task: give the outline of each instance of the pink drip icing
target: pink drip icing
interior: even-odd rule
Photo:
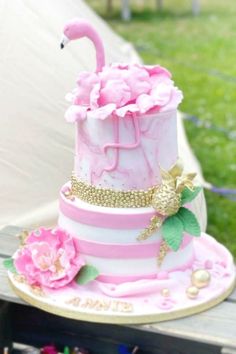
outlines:
[[[115,148],[115,158],[113,164],[112,164],[108,167],[104,168],[103,172],[106,171],[108,172],[111,171],[115,170],[117,168],[119,159],[119,118],[116,116],[111,117],[114,119],[113,123],[115,139],[115,143],[111,144],[107,144],[103,146],[103,150],[105,154],[106,152],[106,151],[109,147],[111,148]]]
[[[115,116],[114,123],[115,139],[115,143],[112,143],[104,145],[103,150],[106,154],[107,149],[110,148],[114,148],[116,152],[115,155],[115,159],[113,163],[113,164],[108,167],[105,168],[104,171],[113,171],[117,168],[119,159],[119,149],[133,149],[139,146],[140,144],[141,137],[140,136],[140,130],[139,121],[137,117],[133,116],[131,117],[134,128],[135,134],[135,142],[131,144],[125,144],[119,143],[119,118]]]

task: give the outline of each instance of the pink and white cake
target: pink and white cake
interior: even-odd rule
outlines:
[[[178,156],[176,118],[177,108],[182,99],[182,94],[171,79],[171,75],[164,67],[133,64],[115,64],[105,65],[103,44],[99,36],[91,25],[83,20],[74,19],[65,25],[61,49],[70,41],[87,36],[95,44],[97,63],[96,72],[83,72],[79,74],[76,87],[67,97],[71,104],[65,115],[67,121],[75,124],[76,134],[74,170],[70,181],[60,190],[58,226],[51,230],[42,228],[25,234],[22,246],[11,259],[5,262],[12,285],[18,294],[32,304],[50,312],[69,317],[94,321],[116,323],[138,323],[165,320],[199,312],[220,302],[232,291],[235,281],[235,273],[232,257],[228,251],[211,237],[201,232],[199,224],[191,209],[191,203],[202,189],[194,184],[195,173],[185,173]]]

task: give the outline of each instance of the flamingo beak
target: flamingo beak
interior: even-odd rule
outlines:
[[[60,48],[63,49],[68,42],[70,41],[68,37],[64,35],[63,36],[60,44]]]

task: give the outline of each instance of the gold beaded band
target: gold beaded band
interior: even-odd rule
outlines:
[[[73,195],[90,204],[107,207],[118,208],[135,208],[146,207],[151,206],[153,196],[156,186],[154,186],[146,190],[126,190],[128,191],[110,189],[102,188],[91,185],[77,179],[76,175],[72,175],[71,180],[71,190]]]

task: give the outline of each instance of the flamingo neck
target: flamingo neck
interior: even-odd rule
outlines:
[[[105,64],[105,53],[103,44],[101,39],[99,35],[94,31],[90,31],[87,36],[93,42],[96,52],[96,72],[100,72],[104,66]]]

